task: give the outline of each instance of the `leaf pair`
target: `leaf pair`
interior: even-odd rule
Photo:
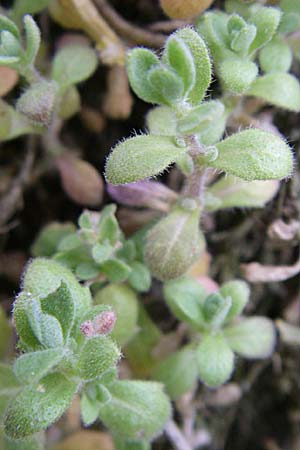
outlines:
[[[187,347],[166,360],[156,368],[154,374],[155,378],[166,383],[167,391],[175,398],[193,387],[198,376],[206,384],[211,387],[216,387],[226,382],[231,376],[234,366],[234,353],[247,358],[266,358],[272,353],[275,343],[276,336],[275,329],[271,321],[263,317],[241,318],[233,323],[232,320],[239,316],[247,303],[249,296],[249,289],[246,283],[238,280],[229,282],[222,285],[218,293],[208,295],[203,287],[195,280],[184,278],[165,284],[164,293],[168,305],[177,318],[187,322],[201,333],[201,340],[199,344]],[[186,382],[180,381],[186,368],[188,358],[192,360],[190,375]],[[174,377],[169,379],[171,372]]]
[[[210,61],[207,49],[204,43],[197,33],[190,28],[183,28],[170,36],[167,40],[161,61],[154,53],[146,49],[137,48],[130,51],[128,55],[127,68],[130,84],[135,93],[143,100],[150,103],[168,105],[175,105],[183,102],[187,102],[193,105],[199,104],[203,98],[211,80],[211,70]]]

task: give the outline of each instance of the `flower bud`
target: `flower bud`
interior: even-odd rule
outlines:
[[[95,168],[91,164],[76,157],[70,154],[66,153],[56,158],[56,165],[60,174],[63,187],[68,196],[74,201],[82,205],[95,206],[101,203],[103,195],[103,182],[101,176]]]
[[[105,311],[99,315],[94,319],[93,323],[96,334],[103,335],[110,334],[113,329],[117,318],[115,312],[113,311]]]
[[[179,277],[184,274],[200,255],[204,249],[205,243],[203,235],[199,228],[200,209],[197,207],[193,210],[186,210],[181,207],[178,207],[155,225],[150,231],[147,236],[145,259],[148,266],[155,277],[161,280],[167,280]]]
[[[33,84],[26,90],[18,100],[16,106],[17,110],[26,116],[36,125],[44,126],[48,127],[51,122],[55,106],[57,90],[57,86],[56,82],[42,81]]]
[[[163,10],[170,18],[177,19],[188,19],[196,16],[200,14],[208,8],[213,2],[213,0],[160,0],[160,4]]]
[[[108,184],[107,187],[108,192],[114,200],[124,205],[138,207],[146,207],[166,211],[168,207],[167,204],[177,199],[177,194],[161,183],[153,181],[140,181],[135,183],[131,183],[124,185],[116,185]]]

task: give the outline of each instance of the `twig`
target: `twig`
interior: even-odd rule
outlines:
[[[165,33],[169,33],[180,28],[191,24],[191,22],[190,21],[180,20],[168,20],[164,21],[161,21],[155,22],[149,25],[148,29],[152,31],[161,31]]]
[[[101,15],[107,20],[117,33],[121,35],[127,39],[137,44],[147,45],[148,46],[158,48],[162,47],[165,43],[166,37],[165,35],[151,32],[143,29],[132,24],[128,22],[122,17],[110,6],[106,0],[94,0],[95,3]]]
[[[0,202],[0,226],[5,225],[7,221],[11,218],[18,207],[21,199],[24,188],[28,183],[30,178],[31,170],[33,166],[35,156],[36,136],[30,136],[28,142],[28,150],[23,163],[20,171],[18,175],[14,180],[9,190],[2,198]]]
[[[177,450],[193,450],[192,448],[179,428],[174,421],[170,420],[166,425],[164,430],[166,434],[176,449]]]

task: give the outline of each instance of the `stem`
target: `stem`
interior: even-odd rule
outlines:
[[[135,43],[149,46],[153,47],[160,48],[165,44],[166,36],[162,34],[152,32],[133,25],[128,22],[115,11],[109,4],[106,0],[94,0],[94,1],[102,16],[108,21],[115,31],[126,38],[135,42]]]
[[[188,141],[190,146],[190,150],[189,153],[193,160],[194,164],[194,169],[191,175],[187,179],[187,181],[183,191],[184,195],[198,199],[201,203],[202,206],[204,206],[205,198],[204,199],[205,188],[207,177],[207,168],[199,165],[197,159],[201,154],[205,154],[205,147],[200,144],[198,140],[197,136],[193,135],[188,137]]]
[[[165,428],[165,432],[166,434],[177,450],[193,450],[189,443],[179,428],[174,421],[170,420],[166,425]]]

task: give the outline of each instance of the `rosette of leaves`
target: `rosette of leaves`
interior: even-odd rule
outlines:
[[[211,64],[208,49],[199,34],[191,28],[183,28],[173,34],[168,38],[160,60],[154,52],[144,48],[133,49],[128,55],[127,68],[130,84],[136,94],[144,101],[158,105],[147,116],[148,134],[127,139],[116,146],[108,158],[106,168],[106,179],[113,184],[126,184],[158,175],[175,162],[186,177],[187,188],[173,209],[150,230],[146,238],[145,260],[155,278],[163,280],[175,278],[183,274],[200,255],[204,247],[203,237],[199,227],[199,221],[204,205],[203,195],[193,188],[194,182],[202,171],[208,168],[216,169],[230,175],[246,181],[258,181],[283,179],[291,174],[293,163],[292,152],[288,145],[278,136],[258,129],[247,129],[222,140],[229,112],[219,100],[204,101],[204,97],[211,81]],[[248,48],[257,48],[271,38],[277,27],[281,14],[266,7],[268,16],[270,10],[275,18],[272,22],[273,32],[264,38],[258,40],[256,33]],[[249,25],[240,16],[233,16],[230,20],[232,32],[237,29],[242,30]]]
[[[24,275],[22,289],[15,302],[14,309],[14,321],[19,337],[19,347],[23,353],[14,361],[13,366],[0,365],[0,400],[5,438],[12,443],[16,440],[21,444],[32,445],[31,450],[38,448],[33,435],[43,430],[59,419],[70,405],[75,394],[80,394],[82,417],[85,424],[89,425],[99,418],[111,431],[124,439],[151,441],[163,428],[171,413],[170,403],[159,383],[150,382],[118,380],[115,367],[120,357],[120,349],[109,335],[114,324],[110,321],[112,312],[111,306],[102,304],[93,306],[89,289],[80,285],[71,271],[56,261],[38,258],[30,262]],[[109,316],[109,322],[103,323]]]
[[[91,284],[98,281],[108,281],[115,283],[127,281],[131,287],[140,292],[149,290],[151,283],[151,277],[149,271],[138,254],[136,243],[133,239],[126,240],[115,217],[116,205],[107,205],[100,214],[86,211],[80,216],[78,223],[78,230],[73,224],[50,224],[43,229],[34,244],[32,250],[33,256],[46,256],[51,257],[72,269],[80,281],[87,281]]]
[[[279,8],[267,7],[254,3],[246,5],[233,0],[226,3],[226,9],[232,14],[228,14],[218,11],[208,12],[200,18],[197,29],[208,45],[214,58],[215,70],[221,82],[224,92],[249,95],[261,98],[268,103],[296,112],[300,111],[300,86],[298,81],[293,75],[288,73],[291,67],[293,57],[291,49],[285,37],[282,33],[291,31],[283,24],[287,23],[291,26],[297,26],[295,22],[298,13],[292,12],[294,20],[290,21],[290,15],[283,14]],[[254,61],[257,55],[259,56],[259,65],[264,74],[259,76],[258,64]],[[283,1],[281,5],[289,11],[291,5],[285,5]]]
[[[23,19],[25,34],[25,44],[23,40],[19,28],[8,16],[0,15],[0,65],[10,67],[23,76],[29,85],[17,101],[15,109],[5,105],[5,123],[0,130],[0,140],[9,140],[22,134],[33,133],[41,133],[44,127],[49,126],[55,113],[63,119],[68,119],[80,109],[80,97],[76,85],[90,77],[97,67],[97,55],[90,47],[77,45],[64,47],[57,52],[53,60],[49,80],[41,75],[35,67],[36,58],[40,47],[41,39],[40,31],[35,21],[30,15],[26,14]],[[10,14],[18,23],[20,17],[26,10],[34,13],[45,7],[47,2],[38,2],[27,1],[23,2],[16,2]]]
[[[194,387],[198,378],[209,387],[216,388],[230,379],[234,369],[235,355],[251,359],[258,359],[267,358],[272,354],[276,339],[275,328],[271,320],[261,316],[245,317],[241,315],[249,299],[250,290],[247,284],[240,280],[229,281],[221,286],[218,292],[209,295],[198,281],[185,277],[180,279],[168,282],[164,286],[164,293],[167,304],[177,318],[189,324],[195,337],[193,341],[160,363],[154,370],[153,378],[165,383],[167,391],[171,397],[175,399]]]

